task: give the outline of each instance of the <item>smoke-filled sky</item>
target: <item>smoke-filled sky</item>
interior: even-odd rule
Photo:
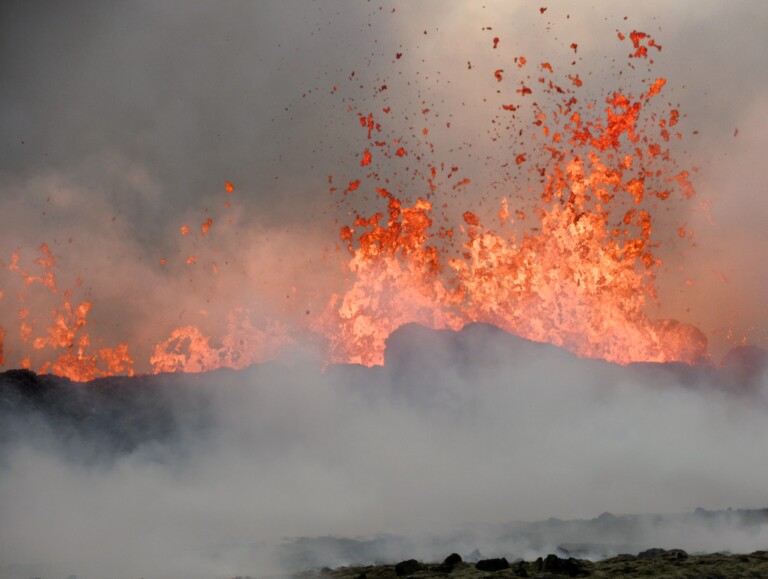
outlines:
[[[502,195],[530,197],[524,171],[498,185],[521,145],[496,136],[492,120],[497,113],[495,69],[513,70],[515,56],[579,72],[589,96],[599,101],[616,89],[636,90],[653,75],[668,79],[658,105],[680,108],[682,141],[671,143],[677,164],[691,170],[698,195],[691,203],[671,207],[657,217],[658,254],[665,262],[657,278],[661,304],[650,306],[652,316],[675,318],[696,325],[706,333],[716,359],[734,343],[766,344],[766,206],[762,161],[767,149],[768,67],[765,62],[768,7],[762,2],[561,2],[411,3],[339,2],[192,2],[95,2],[3,2],[0,20],[0,120],[0,258],[7,266],[15,249],[29,269],[42,242],[52,248],[60,288],[75,288],[76,298],[92,301],[91,328],[105,346],[128,340],[137,361],[149,358],[148,345],[166,338],[174,321],[193,322],[192,311],[219,318],[235,306],[295,319],[322,310],[330,290],[320,297],[304,290],[321,286],[336,289],[342,274],[337,260],[322,252],[336,244],[339,224],[352,221],[329,192],[329,175],[341,189],[360,172],[359,156],[365,145],[354,113],[392,108],[385,129],[413,143],[421,127],[421,109],[430,108],[432,150],[422,168],[413,157],[407,170],[385,175],[410,200],[424,194],[426,163],[456,164],[472,184],[460,193],[445,192],[453,216],[468,210],[492,215]],[[649,75],[639,63],[635,72],[627,68],[628,41],[619,43],[616,32],[646,31],[662,46]],[[6,282],[0,304],[5,319],[16,315],[14,288]],[[678,224],[694,232],[692,242],[676,239]],[[8,343],[5,357],[18,362],[25,354]],[[208,217],[214,218],[211,233],[204,239],[198,229]],[[235,184],[234,194],[224,194],[225,179]],[[352,209],[366,212],[366,201],[358,200]],[[184,261],[193,254],[198,260],[194,267]],[[5,322],[9,342],[15,329]],[[179,235],[186,224],[194,234]],[[215,261],[219,278],[209,275]]]

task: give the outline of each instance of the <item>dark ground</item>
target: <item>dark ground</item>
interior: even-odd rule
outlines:
[[[681,550],[669,550],[653,549],[633,555],[626,554],[595,562],[570,558],[559,558],[555,555],[533,561],[510,561],[498,558],[476,563],[460,562],[452,565],[446,562],[429,564],[407,561],[394,565],[384,565],[360,567],[345,567],[298,574],[294,577],[308,579],[382,579],[406,576],[416,579],[429,578],[492,578],[521,577],[557,579],[563,577],[580,577],[611,578],[615,577],[638,578],[656,577],[697,579],[768,578],[768,551],[757,551],[750,554],[723,554],[689,555]]]

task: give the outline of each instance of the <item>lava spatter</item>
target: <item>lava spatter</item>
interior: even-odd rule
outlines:
[[[530,148],[546,150],[551,162],[540,170],[543,180],[535,227],[518,237],[506,230],[483,226],[477,214],[469,209],[463,213],[467,239],[459,256],[447,253],[431,231],[431,205],[420,199],[409,210],[418,215],[419,228],[402,228],[401,201],[384,192],[390,210],[386,227],[379,224],[384,214],[356,218],[354,228],[342,229],[342,239],[353,255],[348,265],[352,278],[352,289],[330,301],[326,332],[336,360],[369,364],[381,361],[385,337],[400,324],[415,320],[435,328],[459,326],[474,321],[492,323],[523,337],[562,346],[580,355],[625,363],[633,361],[684,361],[693,364],[707,359],[707,340],[695,327],[672,320],[652,320],[646,312],[656,297],[654,283],[659,262],[654,253],[653,208],[644,201],[649,197],[663,202],[671,196],[670,183],[686,200],[695,194],[686,171],[676,172],[670,156],[648,130],[649,122],[641,122],[643,107],[661,92],[667,80],[657,77],[638,98],[619,90],[606,95],[602,116],[595,101],[580,102],[572,90],[564,90],[554,83],[543,83],[543,92],[562,98],[549,116],[536,107],[534,124],[542,129],[544,141],[530,142]],[[635,51],[631,58],[647,57],[647,46],[662,49],[645,34],[634,31],[629,35]],[[510,213],[506,197],[498,216],[503,227]],[[581,89],[585,82],[577,75],[568,75],[574,90]],[[533,90],[523,83],[518,95],[531,95]],[[526,162],[528,152],[515,156],[517,166]],[[665,141],[666,121],[657,135]],[[677,122],[679,114],[675,109],[668,118]],[[504,110],[517,110],[517,105],[502,105]],[[494,74],[501,83],[503,69]],[[516,62],[521,68],[525,63],[521,56]]]
[[[18,299],[15,329],[4,318],[0,333],[0,366],[10,359],[22,366],[84,380],[112,374],[131,374],[135,365],[153,372],[200,372],[222,367],[240,368],[272,358],[307,331],[325,345],[326,362],[381,364],[388,335],[402,324],[416,322],[437,329],[457,329],[470,322],[489,322],[523,337],[556,344],[581,355],[625,363],[639,360],[701,362],[707,358],[706,338],[696,328],[676,321],[652,319],[647,312],[656,299],[655,279],[660,269],[655,219],[666,203],[690,200],[695,194],[689,172],[676,166],[668,148],[681,117],[679,109],[649,114],[668,81],[650,76],[637,91],[615,90],[589,99],[589,74],[564,74],[547,62],[517,57],[485,69],[483,76],[494,101],[493,140],[507,145],[506,158],[494,160],[504,169],[504,195],[487,190],[477,205],[468,202],[482,185],[476,175],[460,174],[454,158],[441,159],[436,120],[442,112],[438,104],[419,98],[409,135],[391,135],[370,110],[383,111],[388,123],[406,114],[388,99],[387,79],[376,79],[375,104],[362,103],[364,113],[345,101],[345,107],[354,115],[367,142],[355,145],[354,170],[368,173],[344,176],[330,190],[353,218],[335,226],[343,252],[342,281],[335,290],[316,287],[323,314],[291,322],[265,319],[236,302],[217,309],[220,318],[211,324],[157,320],[167,327],[149,345],[149,359],[133,364],[134,345],[126,342],[113,347],[95,347],[88,319],[98,299],[75,299],[76,292],[57,288],[54,253],[44,244],[31,267],[25,267],[19,251],[13,254],[6,268],[17,289],[0,292],[0,303]],[[157,256],[164,276],[221,278],[230,250],[212,247],[235,212],[223,220],[215,212],[193,221],[168,228],[180,245],[177,255]],[[648,53],[662,49],[647,33],[631,31],[629,66],[652,62]],[[508,175],[532,175],[537,187],[533,206],[516,204],[523,196]],[[232,209],[234,184],[224,180],[225,208]],[[373,198],[386,207],[366,214],[361,208]],[[482,203],[501,208],[488,220]],[[493,42],[494,58],[504,56],[497,36]],[[689,239],[686,227],[674,238]]]

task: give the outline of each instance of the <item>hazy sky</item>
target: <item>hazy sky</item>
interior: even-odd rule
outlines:
[[[679,105],[685,139],[672,147],[682,167],[699,167],[693,179],[700,196],[675,216],[695,231],[695,248],[675,242],[659,250],[668,264],[660,274],[661,309],[652,313],[700,325],[720,353],[727,333],[766,347],[766,199],[762,161],[768,148],[767,4],[757,0],[740,2],[427,2],[414,3],[338,2],[3,2],[0,12],[0,257],[7,264],[15,248],[30,265],[38,246],[45,241],[57,256],[62,288],[81,283],[80,295],[95,302],[91,316],[108,344],[185,311],[243,306],[275,310],[302,278],[338,278],[336,263],[323,262],[320,248],[334,244],[338,228],[327,176],[343,184],[355,177],[364,140],[350,105],[363,112],[392,106],[387,129],[407,140],[417,138],[422,107],[432,108],[432,162],[457,163],[473,185],[451,201],[451,211],[480,210],[477,200],[485,196],[489,213],[504,192],[493,187],[517,149],[505,140],[492,141],[497,68],[513,69],[515,55],[565,68],[574,58],[590,95],[598,100],[626,83],[628,42],[618,43],[616,31],[645,30],[661,44],[653,74],[669,79],[659,102]],[[238,261],[217,285],[182,265],[187,255],[205,251],[220,263]],[[213,242],[179,236],[179,227],[188,223],[195,231],[208,216],[214,217]],[[236,184],[232,210],[223,209],[225,178]],[[407,187],[419,163],[411,158],[409,170],[391,173]],[[3,316],[14,316],[13,288],[6,283]],[[297,310],[318,310],[323,304],[303,296]],[[499,50],[491,49],[492,36],[500,37]],[[417,180],[409,196],[423,194]],[[169,259],[169,268],[160,270],[160,259]],[[632,83],[648,75],[638,72]]]

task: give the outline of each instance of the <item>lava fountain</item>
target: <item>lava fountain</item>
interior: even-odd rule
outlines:
[[[655,282],[661,263],[655,252],[664,240],[655,234],[656,217],[672,203],[687,203],[695,194],[688,171],[677,166],[668,146],[671,140],[683,138],[676,130],[681,115],[677,108],[648,110],[667,82],[651,75],[636,91],[615,90],[594,99],[585,93],[585,81],[577,74],[562,73],[547,62],[534,63],[519,55],[506,68],[493,70],[499,102],[498,116],[506,125],[509,139],[526,133],[526,150],[511,153],[507,164],[533,177],[539,192],[533,207],[516,207],[510,196],[484,197],[499,208],[494,219],[483,218],[477,207],[461,207],[447,199],[473,184],[452,165],[428,160],[438,153],[425,126],[421,140],[410,148],[405,139],[389,133],[379,117],[396,114],[389,105],[376,112],[349,105],[349,114],[357,117],[361,129],[360,178],[342,179],[348,186],[338,188],[330,176],[332,201],[352,216],[349,223],[339,223],[342,291],[315,288],[326,307],[320,316],[305,321],[299,316],[281,319],[254,316],[245,304],[218,304],[225,321],[214,336],[195,324],[167,325],[166,338],[157,341],[148,360],[135,361],[130,336],[112,346],[94,338],[88,319],[99,298],[75,300],[76,288],[60,289],[56,280],[57,258],[45,243],[28,266],[28,250],[16,251],[4,265],[2,301],[16,304],[16,322],[5,319],[0,330],[0,364],[59,374],[77,381],[133,372],[200,372],[222,367],[241,368],[273,357],[307,334],[326,363],[381,364],[387,336],[404,323],[416,322],[435,329],[458,329],[470,322],[486,322],[528,339],[559,345],[579,355],[622,363],[644,361],[700,363],[708,360],[706,336],[694,326],[671,319],[653,319],[646,311],[657,298]],[[216,228],[235,227],[232,217],[211,212],[197,226],[181,225],[180,238],[195,240],[198,251],[177,255],[172,261],[182,267],[206,267],[209,276],[219,276],[219,263],[204,245]],[[635,70],[642,63],[651,73],[654,55],[663,49],[650,35],[633,30],[617,37],[629,47],[628,66]],[[398,162],[426,178],[406,191],[387,170]],[[225,180],[223,211],[232,211],[237,189]],[[361,209],[373,193],[380,210],[369,213]],[[693,235],[679,223],[679,237],[686,240]],[[160,268],[169,268],[171,259],[156,256]],[[456,210],[463,215],[458,223],[449,216]]]

